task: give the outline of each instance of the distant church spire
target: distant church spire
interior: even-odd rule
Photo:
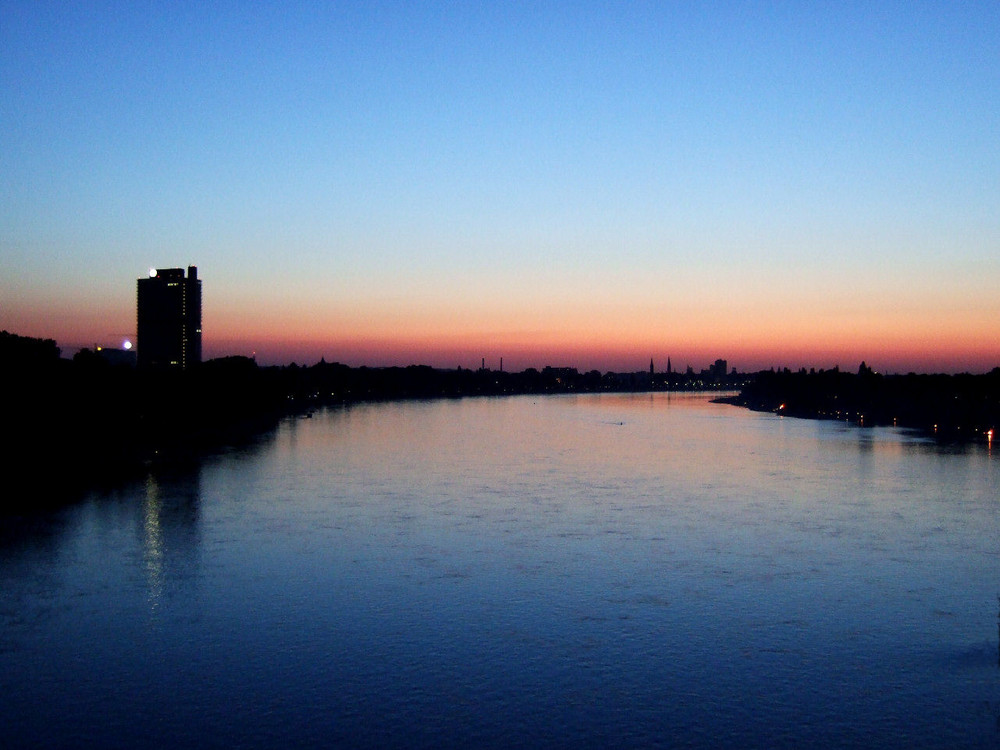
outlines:
[[[668,355],[667,369],[667,373],[668,375],[672,374],[672,370],[670,357]]]
[[[654,375],[654,363],[652,357],[650,361],[649,371],[650,375]]]

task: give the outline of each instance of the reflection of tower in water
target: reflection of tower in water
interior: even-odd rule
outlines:
[[[165,596],[177,587],[195,581],[193,573],[198,561],[199,547],[199,521],[200,481],[199,470],[195,469],[191,474],[178,477],[163,478],[153,474],[147,475],[140,530],[142,549],[142,566],[147,585],[147,600],[151,616],[157,613]]]
[[[159,484],[151,474],[146,479],[143,526],[143,566],[147,581],[148,591],[147,598],[151,614],[157,610],[162,592],[163,560],[163,549],[162,530],[160,524],[160,511],[161,505]]]

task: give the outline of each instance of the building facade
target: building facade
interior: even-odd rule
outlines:
[[[201,325],[202,303],[201,283],[195,266],[188,266],[186,275],[183,268],[151,269],[149,277],[137,281],[137,360],[139,368],[177,370],[189,369],[201,362],[202,329]]]
[[[714,364],[709,367],[709,373],[716,383],[720,383],[726,380],[728,375],[728,364],[727,360],[721,359],[717,359]]]

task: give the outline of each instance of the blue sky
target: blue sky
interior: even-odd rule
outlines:
[[[750,366],[776,360],[819,366],[865,359],[901,368],[963,369],[999,365],[1000,197],[1000,4],[988,3],[341,3],[87,3],[3,2],[0,10],[0,328],[53,337],[66,346],[104,343],[134,329],[134,282],[149,266],[199,265],[205,285],[206,350],[211,354],[259,352],[265,360],[329,358],[352,362],[462,364],[505,353],[523,367],[576,356],[582,366],[623,367],[634,358],[727,356]]]

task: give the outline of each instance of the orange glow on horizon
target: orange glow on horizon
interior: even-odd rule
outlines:
[[[256,352],[261,363],[339,361],[354,365],[401,365],[419,363],[442,367],[478,367],[482,357],[508,369],[563,365],[586,369],[633,371],[647,369],[651,357],[658,369],[665,369],[668,356],[675,370],[691,366],[697,371],[721,357],[742,371],[787,367],[856,369],[862,359],[882,372],[984,372],[998,365],[996,317],[986,310],[955,306],[919,307],[909,302],[869,295],[855,300],[810,299],[801,289],[789,299],[770,299],[748,292],[732,300],[723,289],[714,305],[692,291],[665,304],[648,293],[626,303],[602,296],[582,302],[557,289],[549,296],[518,293],[508,300],[488,291],[480,298],[439,294],[388,295],[376,300],[322,297],[319,303],[300,298],[290,303],[277,292],[252,301],[219,295],[205,304],[205,356]]]
[[[203,356],[255,355],[262,364],[314,363],[322,359],[358,366],[425,364],[437,367],[478,367],[484,356],[489,367],[516,370],[549,365],[591,370],[639,371],[648,369],[650,358],[658,371],[665,371],[668,356],[676,372],[690,366],[698,372],[720,357],[739,370],[748,372],[777,367],[855,370],[862,360],[881,372],[987,372],[1000,364],[996,310],[965,307],[915,309],[908,305],[892,311],[859,304],[847,311],[825,308],[818,304],[765,303],[743,298],[746,310],[722,297],[717,305],[696,304],[691,298],[662,305],[647,298],[619,304],[604,298],[582,304],[565,294],[510,300],[433,297],[388,297],[374,301],[286,299],[280,290],[241,297],[207,283]],[[135,332],[134,296],[131,287],[102,309],[73,296],[25,299],[5,310],[1,328],[23,335],[55,339],[67,357],[80,347],[117,347]]]

